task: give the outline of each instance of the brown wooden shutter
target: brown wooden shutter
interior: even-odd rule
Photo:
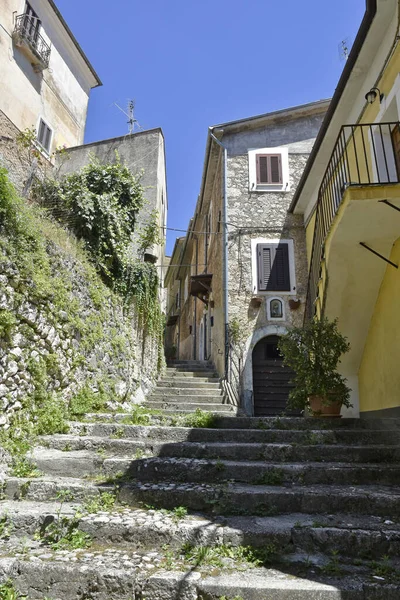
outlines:
[[[257,184],[280,184],[283,182],[282,175],[282,163],[280,154],[258,154],[256,157],[256,170],[257,178],[256,180]]]
[[[265,244],[258,244],[257,247],[258,269],[258,289],[262,291],[267,289],[271,273],[272,261],[272,249],[271,245]]]
[[[258,291],[290,291],[289,249],[287,243],[281,243],[277,244],[257,244],[258,287]]]
[[[271,175],[270,182],[273,183],[281,184],[282,182],[281,155],[272,155],[269,157],[270,161],[270,171]]]
[[[391,133],[394,154],[394,158],[396,166],[398,181],[400,181],[400,129],[398,123],[394,128]]]
[[[290,283],[289,260],[288,244],[284,243],[281,243],[275,246],[274,261],[272,267],[271,280],[272,278],[274,286],[274,291],[290,291]]]

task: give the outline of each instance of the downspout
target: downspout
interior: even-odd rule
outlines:
[[[222,213],[223,235],[223,301],[225,349],[224,356],[225,378],[228,378],[229,358],[229,324],[228,301],[228,246],[227,211],[227,169],[228,165],[227,156],[227,149],[210,130],[210,137],[223,149],[224,159],[223,195],[223,208]]]
[[[194,340],[193,355],[193,359],[196,360],[197,354],[197,298],[195,295],[194,300]],[[198,238],[197,234],[192,234],[196,242],[195,266],[195,273],[197,276],[198,272]]]

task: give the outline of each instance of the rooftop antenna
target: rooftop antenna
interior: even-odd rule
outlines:
[[[348,37],[341,41],[338,47],[340,60],[345,61],[347,61],[349,54],[349,49],[351,45]]]
[[[128,133],[131,134],[134,132],[135,126],[137,126],[138,130],[142,130],[142,128],[135,117],[135,100],[130,100],[128,103],[127,112],[119,106],[117,102],[114,102],[114,104],[128,119],[127,123],[128,125]]]

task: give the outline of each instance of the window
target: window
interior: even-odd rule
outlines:
[[[50,127],[41,119],[40,119],[38,131],[37,136],[37,140],[42,147],[48,152],[50,152],[51,139],[52,135],[52,131]]]
[[[296,283],[294,253],[294,244],[293,239],[288,238],[284,239],[255,238],[251,240],[251,249],[252,291],[254,294],[269,295],[270,299],[274,296],[273,292],[279,292],[279,296],[290,295],[296,294]]]
[[[38,36],[41,23],[37,15],[28,2],[27,1],[25,8],[24,15],[25,15],[23,23],[24,30],[24,34],[34,43],[36,43]]]
[[[257,244],[258,273],[258,289],[262,291],[290,291],[289,250],[287,243],[279,243],[277,244],[270,243],[266,244]]]
[[[249,190],[256,192],[278,191],[285,192],[290,191],[289,176],[289,156],[287,147],[275,147],[273,148],[263,148],[253,149],[248,151],[249,170]]]
[[[256,154],[256,162],[257,184],[282,184],[282,162],[280,154]]]

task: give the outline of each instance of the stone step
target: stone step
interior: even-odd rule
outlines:
[[[392,418],[373,419],[341,418],[330,419],[328,418],[313,418],[276,416],[274,417],[237,417],[234,421],[230,420],[220,420],[217,426],[222,428],[263,429],[310,429],[314,430],[319,429],[340,429],[344,428],[359,429],[366,429],[400,431],[400,419]]]
[[[146,400],[161,400],[165,398],[169,400],[171,396],[181,397],[185,399],[196,399],[198,398],[202,400],[209,397],[221,400],[222,392],[219,387],[212,384],[204,384],[209,387],[200,387],[190,388],[182,387],[156,387],[154,391],[148,396]]]
[[[160,511],[152,509],[129,509],[117,505],[111,510],[81,515],[77,519],[79,529],[90,535],[91,539],[138,549],[145,549],[166,544],[178,550],[184,543],[211,546],[223,544],[235,547],[241,545],[261,548],[273,543],[279,545],[280,551],[285,554],[300,550],[311,553],[322,552],[329,556],[333,552],[343,556],[362,557],[366,559],[378,559],[383,556],[398,557],[400,548],[400,525],[384,518],[375,516],[323,515],[319,517],[299,513],[267,517],[245,516],[241,517],[211,518],[200,513],[192,514],[176,511]],[[2,501],[1,506],[2,514],[7,516],[7,525],[11,525],[12,536],[21,537],[34,534],[38,529],[65,516],[71,518],[83,510],[80,504],[38,502]]]
[[[118,458],[105,459],[102,466],[102,471],[109,477],[122,472],[127,477],[140,479],[144,481],[152,481],[175,480],[180,482],[219,483],[224,480],[254,484],[279,485],[311,485],[318,484],[331,485],[396,485],[400,484],[400,464],[394,465],[378,465],[366,464],[350,465],[346,463],[308,463],[288,464],[245,461],[180,459],[174,458],[155,458],[132,459]],[[73,471],[64,466],[66,474],[70,475]]]
[[[223,544],[232,546],[247,545],[257,548],[277,543],[282,554],[304,551],[311,553],[322,552],[329,556],[333,552],[343,556],[362,557],[370,559],[378,559],[385,555],[389,557],[397,557],[400,545],[400,527],[394,523],[390,525],[375,517],[351,518],[354,523],[348,523],[349,519],[346,515],[323,517],[317,521],[313,515],[291,514],[278,517],[235,517],[220,519],[210,519],[201,514],[179,517],[173,512],[139,509],[121,509],[81,516],[77,521],[79,529],[91,536],[93,540],[142,550],[167,544],[172,548],[178,549],[185,543],[209,546]],[[38,529],[58,520],[59,516],[73,518],[78,506],[65,504],[61,507],[54,503],[16,502],[2,502],[2,509],[7,515],[7,525],[11,525],[12,534],[20,537],[34,534]]]
[[[397,521],[400,515],[400,489],[387,486],[384,490],[378,486],[350,486],[329,485],[291,486],[291,487],[237,484],[212,485],[208,484],[165,482],[122,482],[118,484],[120,502],[136,508],[143,503],[160,508],[173,509],[178,506],[185,506],[191,510],[228,516],[236,514],[267,516],[298,512],[312,514],[326,514],[342,513],[360,515],[372,515],[384,517]],[[12,477],[6,479],[5,498],[15,500],[24,499],[40,502],[55,501],[61,494],[68,493],[69,502],[81,502],[86,498],[97,496],[105,491],[114,492],[115,486],[105,483],[97,484],[77,478],[44,476],[33,479]]]
[[[206,370],[202,368],[189,369],[182,367],[183,368],[166,368],[165,374],[167,377],[172,376],[192,378],[196,377],[203,378],[217,378],[218,374],[215,370],[211,369]]]
[[[201,565],[195,566],[188,564],[185,569],[181,564],[173,570],[165,568],[165,562],[159,562],[164,552],[157,551],[149,553],[129,552],[111,547],[106,549],[83,552],[51,552],[47,554],[50,558],[30,560],[23,557],[1,556],[0,561],[0,581],[4,582],[8,578],[12,579],[18,592],[31,600],[51,597],[55,600],[75,600],[79,598],[102,600],[129,600],[133,598],[151,600],[211,600],[222,599],[259,600],[398,600],[399,585],[374,580],[366,573],[355,576],[351,571],[330,576],[310,567],[296,570],[303,576],[296,576],[294,567],[284,563],[277,568],[240,568],[238,573],[235,569],[217,569]]]
[[[173,378],[175,377],[167,378],[165,377],[157,382],[156,389],[172,387],[177,388],[186,388],[209,389],[220,389],[220,380],[213,378],[196,378],[193,380],[189,378]]]
[[[364,446],[330,445],[298,445],[273,443],[207,442],[164,440],[143,437],[138,439],[101,437],[101,435],[85,435],[65,435],[43,437],[42,441],[47,447],[62,450],[97,450],[102,449],[115,453],[127,454],[142,450],[155,456],[183,458],[262,461],[282,463],[314,462],[323,464],[329,462],[354,464],[361,463],[400,463],[400,446],[368,445]]]
[[[397,520],[400,515],[400,489],[395,487],[363,486],[316,485],[284,487],[276,486],[233,484],[212,485],[204,484],[165,482],[139,482],[121,485],[119,495],[120,501],[134,506],[141,502],[159,507],[168,508],[183,505],[192,510],[199,510],[220,515],[249,514],[265,516],[296,512],[315,514],[328,513],[328,514],[339,513],[362,515],[388,516]]]
[[[194,412],[198,409],[207,412],[217,413],[215,412],[223,413],[235,411],[235,406],[228,404],[222,404],[220,397],[200,397],[198,396],[193,398],[181,396],[179,400],[172,398],[167,401],[167,397],[158,399],[154,396],[149,400],[147,400],[146,404],[150,409],[161,410],[168,410],[171,412],[183,411]]]
[[[304,485],[317,484],[333,484],[366,485],[370,484],[393,485],[400,483],[400,465],[383,465],[363,464],[351,465],[347,463],[297,463],[293,464],[269,463],[263,461],[227,460],[202,460],[190,458],[141,458],[142,453],[147,457],[150,453],[163,454],[163,445],[154,446],[144,445],[140,447],[134,442],[133,448],[137,456],[129,456],[129,445],[121,443],[118,451],[125,450],[126,456],[109,458],[90,449],[72,449],[65,451],[52,448],[35,448],[30,456],[39,470],[48,475],[71,477],[84,477],[101,474],[111,478],[119,474],[132,478],[137,478],[148,481],[159,481],[171,479],[182,482],[191,482],[218,483],[222,480],[259,484],[275,485],[290,484]],[[104,443],[99,447],[106,452],[108,446]]]
[[[177,360],[172,360],[167,362],[167,367],[184,366],[199,366],[205,368],[214,368],[214,366],[211,361],[197,360],[191,360],[175,359]]]
[[[156,440],[206,442],[279,443],[290,443],[306,445],[329,444],[340,444],[359,445],[370,444],[379,445],[383,444],[400,445],[400,439],[397,431],[365,430],[266,430],[255,429],[253,430],[235,429],[205,428],[141,426],[113,423],[88,423],[70,422],[70,432],[80,433],[84,430],[89,435],[109,436],[117,434],[126,438],[150,438]]]

